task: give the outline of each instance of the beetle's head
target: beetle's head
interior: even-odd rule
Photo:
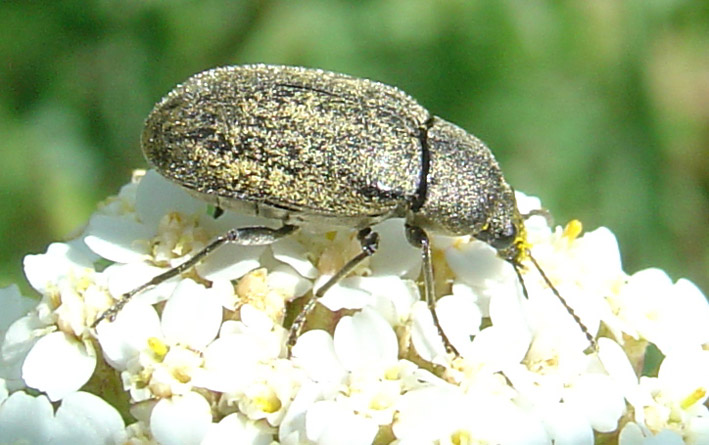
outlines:
[[[534,212],[525,215],[521,215],[517,207],[513,191],[509,187],[509,193],[503,193],[506,197],[498,202],[488,221],[483,228],[475,237],[487,243],[497,250],[498,256],[511,264],[517,274],[525,298],[529,298],[523,275],[525,268],[522,263],[527,260],[532,264],[552,292],[561,302],[565,308],[578,324],[592,347],[597,351],[599,346],[587,327],[559,292],[537,261],[532,255],[525,228],[524,219],[534,214],[541,214]]]
[[[520,265],[527,255],[528,247],[523,217],[518,210],[513,190],[509,187],[509,191],[505,192],[503,199],[498,200],[494,209],[487,222],[479,233],[475,235],[476,238],[485,242],[497,250],[500,257],[516,266]]]

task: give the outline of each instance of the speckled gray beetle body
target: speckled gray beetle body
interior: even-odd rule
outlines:
[[[479,140],[453,124],[433,116],[409,96],[396,88],[372,81],[319,70],[284,66],[253,65],[217,68],[196,75],[174,89],[155,107],[146,122],[142,143],[146,158],[164,176],[219,207],[234,208],[281,219],[290,224],[319,220],[332,224],[363,228],[390,217],[404,217],[412,225],[451,235],[474,235],[490,240],[509,237],[513,226],[520,223],[512,189],[506,182],[490,150]]]
[[[449,235],[471,235],[492,245],[500,256],[518,268],[527,251],[523,222],[512,191],[491,152],[480,140],[451,123],[434,116],[401,90],[373,81],[320,70],[286,66],[250,65],[217,68],[197,74],[171,91],[148,116],[142,138],[144,155],[160,174],[216,206],[283,220],[282,229],[255,228],[235,229],[206,248],[177,272],[169,271],[124,298],[179,273],[223,243],[268,244],[310,222],[359,228],[362,253],[350,261],[339,273],[318,290],[292,325],[289,346],[294,342],[307,315],[318,298],[368,256],[376,252],[378,238],[368,227],[390,217],[406,218],[408,240],[422,251],[426,297],[431,308],[434,304],[432,269],[427,231]],[[454,351],[431,311],[448,350]],[[101,317],[113,318],[124,302]]]

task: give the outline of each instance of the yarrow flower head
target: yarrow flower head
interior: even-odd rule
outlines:
[[[435,310],[442,329],[459,354],[448,354],[426,303],[421,300],[421,253],[406,241],[402,220],[388,220],[372,228],[381,238],[379,250],[326,292],[308,318],[292,350],[287,347],[290,327],[311,295],[361,250],[355,229],[304,226],[296,233],[267,246],[224,245],[189,269],[137,294],[112,319],[95,323],[121,296],[195,256],[216,237],[233,228],[256,226],[279,228],[280,222],[227,212],[219,217],[205,204],[151,171],[135,173],[133,180],[99,208],[78,238],[49,246],[46,253],[25,257],[25,274],[41,299],[24,298],[15,286],[0,290],[0,443],[126,443],[195,444],[245,443],[264,444],[423,444],[497,443],[502,444],[709,443],[709,303],[698,288],[685,279],[673,283],[664,272],[653,268],[630,275],[623,272],[616,238],[605,227],[583,234],[579,221],[553,228],[541,214],[539,200],[517,193],[519,211],[530,215],[525,222],[530,252],[541,270],[524,261],[518,273],[489,246],[471,237],[432,236],[436,291],[440,295]],[[643,361],[649,346],[661,353],[658,373],[643,373]],[[565,300],[566,308],[552,290],[551,284]]]

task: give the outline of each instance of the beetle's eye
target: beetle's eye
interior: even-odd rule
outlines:
[[[517,227],[511,223],[506,226],[504,230],[494,236],[490,241],[491,246],[498,250],[503,250],[507,248],[515,241],[517,234]]]

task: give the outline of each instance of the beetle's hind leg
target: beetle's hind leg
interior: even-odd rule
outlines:
[[[361,252],[349,261],[334,275],[318,289],[296,317],[291,325],[287,343],[289,354],[302,330],[308,315],[314,308],[318,300],[331,288],[343,279],[364,260],[374,254],[378,248],[379,238],[378,234],[369,228],[366,228],[359,231],[357,236],[361,246]]]
[[[424,289],[426,301],[433,318],[434,323],[443,341],[446,351],[457,356],[461,355],[451,343],[442,328],[435,310],[436,301],[434,287],[434,280],[431,253],[430,241],[427,234],[422,228],[408,224],[406,224],[406,237],[410,244],[421,249],[424,284]]]
[[[114,305],[100,315],[93,324],[93,328],[105,319],[113,321],[122,308],[126,305],[133,296],[143,291],[154,287],[188,270],[221,246],[228,243],[246,246],[269,245],[281,238],[291,234],[297,230],[297,226],[285,225],[277,229],[265,227],[252,227],[233,229],[218,237],[188,260],[183,263],[156,276],[151,280],[132,290],[121,295],[117,300]]]

